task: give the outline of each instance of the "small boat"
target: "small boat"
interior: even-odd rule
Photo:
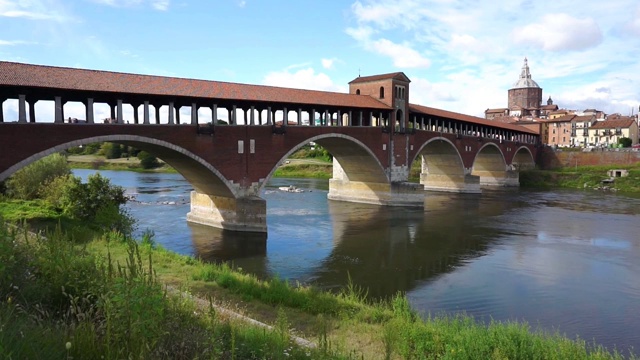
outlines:
[[[279,190],[289,192],[300,193],[305,191],[292,185],[288,185],[290,186],[283,186],[278,188]]]

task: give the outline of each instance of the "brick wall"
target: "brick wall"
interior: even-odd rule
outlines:
[[[548,147],[539,149],[539,159],[538,163],[540,168],[548,170],[564,167],[591,165],[627,165],[640,163],[640,152],[627,150],[625,151],[610,151],[572,152],[563,151],[557,152]]]

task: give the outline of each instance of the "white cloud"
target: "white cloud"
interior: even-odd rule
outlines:
[[[349,90],[344,86],[339,86],[333,83],[329,76],[323,73],[316,73],[313,68],[309,67],[298,70],[294,72],[290,72],[291,66],[287,69],[282,71],[271,72],[266,75],[262,82],[264,85],[315,90],[341,92],[346,92]]]
[[[417,51],[413,49],[407,44],[397,44],[387,39],[380,39],[371,43],[368,47],[380,54],[390,57],[393,61],[394,66],[401,68],[418,68],[422,67],[425,68],[430,66],[430,61],[424,57]]]
[[[0,40],[0,46],[11,46],[29,44],[33,44],[31,43],[26,41],[18,40],[9,41],[7,40]]]
[[[152,1],[152,6],[157,10],[163,11],[167,11],[169,7],[170,1],[168,0],[154,0],[156,1]]]
[[[335,57],[333,58],[325,58],[321,59],[322,66],[326,69],[334,69],[337,62],[338,63],[342,64],[345,62]]]
[[[170,0],[91,0],[96,3],[114,7],[128,7],[141,6],[147,4],[155,9],[160,11],[164,11],[168,10],[170,4]]]
[[[246,1],[244,0],[240,0],[237,2],[239,7],[244,8],[246,5]]]
[[[548,51],[582,50],[599,45],[603,39],[602,33],[598,25],[594,19],[590,18],[578,19],[566,14],[548,14],[543,17],[541,22],[514,29],[513,34],[514,42],[520,44],[529,44]]]
[[[42,1],[34,0],[30,1],[24,0],[20,1],[0,0],[0,17],[19,18],[23,18],[31,20],[50,20],[62,22],[70,20],[68,17],[60,13],[53,7],[46,6]]]

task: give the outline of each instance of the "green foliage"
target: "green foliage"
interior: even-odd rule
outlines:
[[[151,169],[159,167],[161,165],[156,156],[153,155],[145,151],[142,151],[137,154],[137,156],[143,169]]]
[[[128,199],[125,195],[125,191],[122,187],[111,184],[108,178],[106,178],[97,173],[88,177],[87,183],[81,183],[80,178],[76,177],[71,178],[69,182],[64,188],[64,194],[60,201],[65,213],[73,218],[83,221],[92,222],[94,226],[104,230],[113,229],[123,232],[127,234],[133,230],[134,220],[120,207],[126,203]]]
[[[619,144],[623,147],[628,148],[626,147],[631,147],[632,143],[632,139],[625,137],[623,137],[618,139],[618,144]]]
[[[332,161],[333,157],[326,149],[318,145],[316,145],[313,147],[309,145],[306,145],[291,155],[290,158],[297,159],[306,159],[310,158],[323,160],[326,161]]]
[[[100,152],[103,155],[108,159],[116,159],[121,157],[122,155],[122,148],[120,144],[106,142],[102,144]]]
[[[37,198],[39,194],[42,185],[51,181],[56,177],[70,174],[70,170],[65,157],[59,154],[53,154],[31,164],[18,171],[9,178],[6,183],[7,192],[11,197],[29,200]]]
[[[327,179],[331,178],[332,174],[332,166],[328,165],[301,164],[299,165],[288,165],[280,167],[274,172],[274,177],[281,177],[296,178],[300,177],[309,178],[314,178]]]

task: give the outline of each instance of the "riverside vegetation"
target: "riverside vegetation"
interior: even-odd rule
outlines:
[[[0,215],[22,226],[0,225],[0,357],[11,359],[35,358],[72,359],[196,359],[361,359],[621,359],[625,356],[636,360],[635,355],[608,350],[580,339],[573,340],[556,333],[540,332],[524,323],[478,322],[465,315],[420,315],[412,311],[406,297],[400,294],[390,299],[374,302],[368,299],[364,290],[352,284],[338,293],[330,293],[275,278],[262,280],[226,264],[213,264],[170,252],[155,244],[151,232],[137,240],[131,239],[132,221],[123,209],[123,189],[109,184],[107,179],[98,178],[83,185],[70,176],[63,157],[56,155],[22,169],[5,184]],[[263,322],[273,324],[274,330],[270,331],[225,318],[213,304],[233,308]],[[301,347],[292,341],[291,332],[316,342],[316,348]],[[204,307],[196,304],[184,292],[206,299]],[[29,185],[19,180],[34,176],[42,180]],[[46,236],[33,235],[24,228],[34,226]],[[168,290],[168,285],[183,291],[176,294]]]
[[[528,170],[520,172],[520,184],[522,187],[541,188],[551,188],[592,189],[601,187],[603,180],[610,179],[607,174],[609,170],[618,169],[628,170],[629,174],[625,177],[617,177],[612,185],[608,185],[613,189],[620,192],[633,193],[640,193],[640,163],[632,165],[583,166],[571,167],[566,167],[553,170]]]

